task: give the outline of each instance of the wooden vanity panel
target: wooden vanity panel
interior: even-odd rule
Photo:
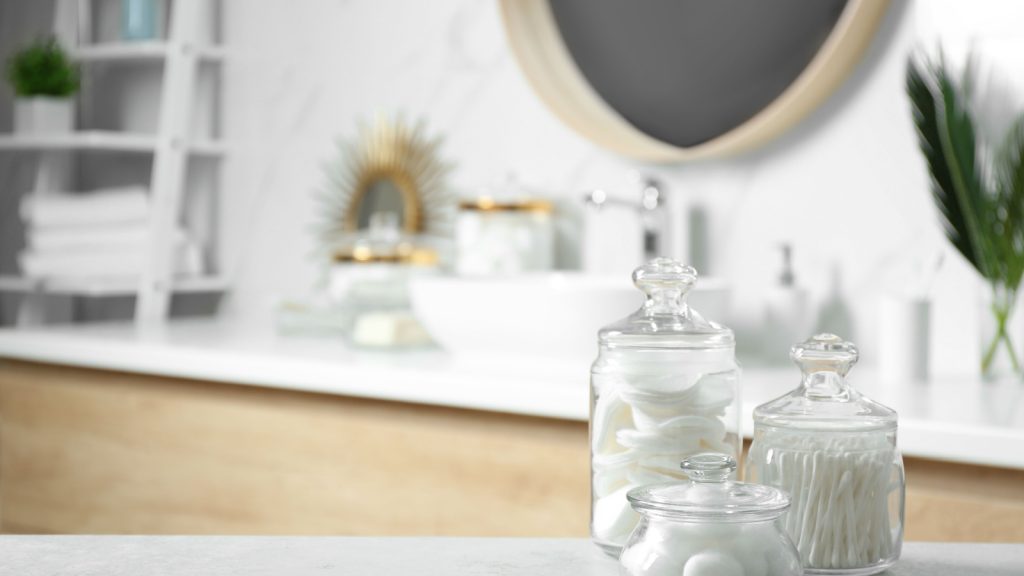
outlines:
[[[26,363],[3,361],[0,365],[0,530],[11,532],[89,533],[304,534],[521,536],[586,536],[589,511],[587,427],[584,423]],[[907,458],[907,540],[1024,542],[1024,472]]]
[[[906,540],[941,541],[1024,542],[1024,471],[955,464],[912,458],[907,458],[905,462],[907,479]]]
[[[10,532],[439,535],[577,535],[586,533],[588,502],[586,427],[570,422],[88,370],[6,362],[0,368],[0,407],[3,443],[0,468],[0,502],[3,510],[2,529]]]

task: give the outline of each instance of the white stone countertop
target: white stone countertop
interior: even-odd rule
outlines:
[[[618,565],[585,539],[391,538],[307,537],[137,536],[0,536],[0,575],[5,576],[303,576],[324,575],[373,576],[618,576]],[[902,559],[885,574],[896,576],[1019,576],[1024,573],[1024,544],[975,544],[905,543]]]
[[[229,383],[585,421],[588,417],[588,359],[560,360],[510,356],[452,355],[437,351],[398,353],[353,352],[336,339],[276,335],[269,327],[233,325],[213,320],[176,322],[162,329],[140,331],[130,324],[84,325],[22,329],[0,329],[0,358],[4,358]],[[900,415],[899,446],[906,455],[941,460],[1020,469],[1024,469],[1024,385],[1017,383],[990,384],[968,379],[951,379],[889,386],[878,381],[870,367],[854,367],[850,381],[866,394],[896,409]],[[744,433],[752,432],[751,410],[758,404],[782,394],[798,385],[798,372],[791,367],[765,369],[747,368],[743,375]]]

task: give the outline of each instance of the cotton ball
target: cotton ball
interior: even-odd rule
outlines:
[[[744,527],[742,534],[736,537],[730,550],[745,568],[745,576],[790,576],[802,574],[795,547],[779,526],[773,523],[771,524],[756,524]]]
[[[746,576],[766,576],[768,572],[766,557],[766,551],[771,549],[776,543],[774,530],[769,527],[761,527],[756,525],[747,527],[733,539],[730,551],[743,565]]]
[[[682,572],[682,576],[746,576],[743,566],[733,557],[717,550],[710,550],[696,554],[687,561]]]
[[[765,551],[764,558],[767,573],[773,576],[789,576],[802,574],[798,553],[792,543],[785,536],[780,535],[773,544]]]
[[[697,523],[695,524],[681,524],[677,528],[678,537],[687,541],[698,542],[708,548],[716,548],[733,544],[743,534],[738,523]]]
[[[658,546],[643,542],[639,542],[633,546],[626,548],[620,556],[620,563],[623,569],[622,573],[629,576],[679,576],[683,571],[683,562],[668,554]]]
[[[668,536],[662,544],[663,554],[668,557],[673,559],[680,569],[676,572],[676,576],[679,576],[682,572],[682,568],[688,559],[702,551],[707,550],[708,547],[699,542],[693,542],[680,539],[674,535],[666,535]]]
[[[743,567],[745,576],[767,576],[768,572],[768,568],[765,556],[762,551],[755,553],[749,550],[744,550],[744,553],[736,555]]]

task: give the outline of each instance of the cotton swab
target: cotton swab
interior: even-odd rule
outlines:
[[[892,441],[884,435],[854,434],[824,438],[817,435],[777,431],[759,441],[759,453],[751,453],[751,461],[760,467],[760,481],[788,490],[792,498],[792,506],[783,524],[797,546],[802,562],[809,568],[842,570],[873,565],[888,559],[893,551],[894,531],[890,523],[889,500],[892,490],[899,490],[899,481],[892,481],[897,459]],[[768,449],[773,452],[770,460],[763,456]]]

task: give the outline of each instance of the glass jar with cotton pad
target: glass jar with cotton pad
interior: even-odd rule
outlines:
[[[505,276],[548,271],[553,268],[555,227],[554,206],[550,201],[531,192],[510,176],[502,186],[459,202],[455,222],[456,261],[455,270],[459,276]]]
[[[437,274],[439,255],[436,249],[425,236],[406,236],[399,230],[397,216],[393,213],[375,213],[370,218],[370,228],[339,239],[331,254],[333,262],[329,272],[329,294],[334,302],[333,312],[341,318],[341,327],[352,347],[371,349],[403,349],[429,346],[432,341],[413,313],[409,292],[409,283],[415,276]]]
[[[677,464],[691,455],[711,451],[738,457],[740,416],[739,375],[732,330],[706,319],[687,305],[687,295],[697,281],[697,271],[668,258],[657,258],[633,271],[633,282],[645,295],[644,305],[633,314],[598,331],[599,354],[591,370],[591,413],[590,426],[592,489],[591,538],[610,555],[617,556],[641,517],[630,505],[626,495],[631,489],[648,484],[676,481],[684,478]]]
[[[859,357],[855,345],[831,334],[819,334],[792,348],[791,357],[802,370],[801,386],[789,393],[754,409],[754,435],[745,468],[745,479],[789,491],[793,505],[785,519],[785,527],[796,544],[806,573],[860,576],[882,572],[899,558],[903,536],[905,481],[901,455],[897,449],[897,412],[860,394],[845,378]]]
[[[682,462],[681,468],[689,477],[689,481],[656,484],[631,490],[627,498],[641,518],[620,556],[621,573],[627,576],[798,576],[803,573],[795,547],[782,526],[780,518],[789,506],[789,495],[773,487],[730,481],[730,477],[737,467],[733,456],[717,453],[705,453],[691,456]]]

